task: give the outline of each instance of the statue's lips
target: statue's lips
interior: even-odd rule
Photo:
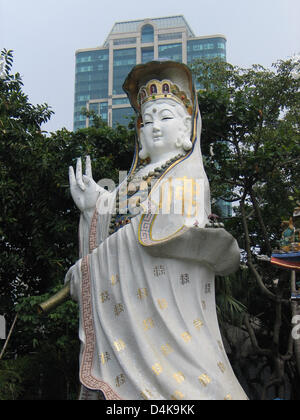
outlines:
[[[153,141],[154,143],[159,141],[162,140],[162,136],[161,135],[159,136],[155,136],[153,137]]]

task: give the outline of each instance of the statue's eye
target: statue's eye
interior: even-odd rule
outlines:
[[[152,121],[146,121],[145,120],[144,125],[148,125],[152,123]]]
[[[174,119],[174,117],[172,113],[166,110],[162,112],[161,115],[161,120],[169,120]]]

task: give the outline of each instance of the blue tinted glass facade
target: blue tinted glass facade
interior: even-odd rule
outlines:
[[[154,49],[153,47],[149,47],[147,48],[142,48],[141,53],[141,61],[142,63],[146,63],[154,60]]]
[[[224,201],[225,200],[219,199],[217,202],[217,206],[219,210],[219,215],[224,218],[231,218],[233,214],[233,212],[232,203]]]
[[[116,108],[112,110],[112,124],[114,128],[117,124],[117,123],[123,125],[127,126],[128,125],[130,121],[132,116],[135,115],[135,114],[132,108],[131,107],[129,108]]]
[[[100,102],[96,103],[91,103],[89,106],[89,110],[94,112],[101,117],[103,121],[108,122],[108,103],[106,102]]]
[[[77,54],[76,59],[75,88],[74,120],[74,130],[85,127],[86,117],[81,115],[81,109],[86,107],[87,102],[92,99],[96,99],[107,98],[108,94],[108,79],[109,63],[108,59],[109,57],[108,50],[97,50],[91,51],[81,52]]]
[[[146,24],[148,25],[143,26],[141,33],[141,42],[144,43],[153,43],[154,41],[154,30],[152,25]]]
[[[127,49],[114,50],[113,61],[113,95],[124,94],[122,87],[125,79],[130,71],[136,63],[136,48],[131,48]]]
[[[224,60],[226,60],[226,40],[223,38],[212,38],[208,39],[187,40],[187,63],[190,64],[197,59],[203,59],[207,60],[217,58]]]
[[[125,98],[118,98],[112,99],[112,105],[122,105],[127,104],[129,105],[130,103],[128,98],[127,97]]]
[[[117,22],[102,47],[95,49],[79,50],[76,55],[75,99],[74,106],[74,130],[86,126],[86,117],[81,114],[81,110],[89,105],[89,109],[93,110],[111,125],[116,123],[118,116],[124,121],[124,116],[132,112],[125,108],[114,108],[130,104],[122,88],[125,79],[130,71],[136,64],[145,63],[155,60],[170,60],[187,63],[189,65],[197,59],[209,60],[217,57],[226,61],[226,39],[221,35],[197,38],[185,20],[182,16],[172,16],[164,18],[157,18],[153,20],[153,26],[151,19],[123,22]],[[196,87],[200,89],[200,85],[196,83]]]
[[[182,39],[182,33],[180,32],[176,33],[164,34],[159,34],[158,37],[158,41],[165,41],[178,39]]]
[[[163,59],[175,61],[180,62],[182,62],[182,44],[180,43],[177,43],[173,44],[159,45],[158,50],[159,59]]]

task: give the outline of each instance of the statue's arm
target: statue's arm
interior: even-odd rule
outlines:
[[[85,174],[83,174],[81,158],[77,158],[76,173],[71,165],[69,168],[69,179],[71,195],[76,205],[80,211],[79,234],[79,252],[80,258],[89,252],[89,235],[93,218],[94,216],[98,199],[107,193],[107,190],[99,186],[94,180],[92,174],[91,159],[87,155],[85,165]]]
[[[198,262],[208,266],[218,275],[228,275],[234,272],[239,268],[240,260],[240,250],[237,241],[225,229],[219,228],[203,228],[191,227],[182,234],[162,243],[158,243],[145,247],[152,256],[180,259],[184,259]]]
[[[95,208],[99,196],[108,191],[101,187],[94,181],[92,174],[91,161],[89,155],[86,158],[86,167],[85,174],[82,173],[82,165],[81,158],[77,158],[76,170],[76,174],[72,166],[69,167],[69,177],[70,189],[72,197],[76,205],[80,211],[84,214],[91,214]]]
[[[82,259],[80,259],[69,269],[65,277],[65,287],[68,287],[69,291],[69,295],[74,301],[79,302],[80,302],[81,276],[81,269]]]

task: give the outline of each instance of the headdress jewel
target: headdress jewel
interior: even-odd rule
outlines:
[[[185,92],[172,82],[167,79],[161,81],[154,79],[149,81],[146,85],[141,87],[139,90],[137,99],[138,101],[139,107],[146,102],[165,98],[172,99],[184,106],[187,110],[189,114],[192,114],[192,105],[190,100],[187,96]]]

